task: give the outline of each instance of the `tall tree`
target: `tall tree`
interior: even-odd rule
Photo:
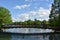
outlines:
[[[10,11],[7,9],[3,7],[0,7],[0,25],[5,24],[10,24],[12,22],[11,17]]]
[[[54,0],[54,3],[52,5],[51,13],[49,17],[50,18],[49,23],[50,21],[50,26],[55,26],[53,27],[57,26],[60,27],[60,0]]]

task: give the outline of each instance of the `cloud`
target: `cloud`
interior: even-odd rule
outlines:
[[[22,13],[18,15],[18,17],[13,19],[13,21],[23,21],[30,20],[28,19],[34,20],[35,18],[39,20],[48,20],[49,18],[50,10],[49,9],[45,9],[42,7],[41,7],[36,11],[31,11],[26,13]]]
[[[49,10],[51,10],[52,4],[49,4]]]
[[[24,4],[26,5],[18,5],[13,8],[15,9],[23,9],[28,7],[32,5],[29,4]]]

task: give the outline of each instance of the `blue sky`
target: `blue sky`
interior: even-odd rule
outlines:
[[[50,13],[51,7],[52,2],[53,4],[53,0],[0,0],[0,6],[2,6],[10,10],[10,14],[11,12],[13,22],[16,21],[24,21],[29,19],[34,20],[35,18],[39,20],[48,20],[49,18],[48,17]]]

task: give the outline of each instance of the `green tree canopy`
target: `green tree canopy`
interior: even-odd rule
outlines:
[[[41,21],[36,19],[34,19],[34,25],[41,25]]]
[[[12,22],[11,17],[10,11],[7,9],[3,7],[0,7],[0,25],[5,24],[10,24]]]

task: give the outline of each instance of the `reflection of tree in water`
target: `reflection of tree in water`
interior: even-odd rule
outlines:
[[[41,35],[44,37],[41,39],[45,40],[49,40],[49,35]]]
[[[60,35],[56,34],[52,35],[50,35],[49,38],[49,40],[60,40]]]
[[[53,35],[50,35],[49,38],[49,40],[54,40]]]
[[[24,35],[20,36],[22,37],[23,40],[25,36]]]
[[[45,35],[43,35],[43,40],[45,37]]]
[[[56,40],[60,40],[60,34],[55,34],[55,38]]]

